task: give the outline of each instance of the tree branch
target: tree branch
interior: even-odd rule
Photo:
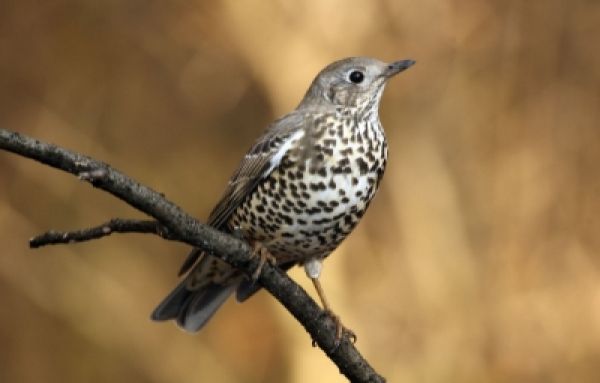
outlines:
[[[253,258],[248,245],[232,236],[227,235],[199,222],[161,194],[135,181],[107,164],[57,146],[39,141],[14,132],[0,129],[0,148],[31,159],[75,175],[94,186],[111,194],[153,218],[175,238],[181,241],[210,253],[249,275],[253,273],[259,262],[258,257]],[[279,269],[266,263],[263,268],[258,282],[276,298],[303,326],[310,334],[313,340],[339,368],[341,373],[353,382],[385,382],[384,378],[377,373],[362,356],[345,334],[339,346],[335,347],[336,325],[304,290]]]
[[[179,239],[171,234],[169,230],[158,222],[153,220],[110,219],[112,220],[94,227],[73,231],[63,232],[59,232],[52,230],[36,236],[30,239],[29,244],[31,248],[37,248],[48,245],[61,244],[88,241],[101,238],[116,233],[145,233],[156,234],[165,239],[172,240]]]

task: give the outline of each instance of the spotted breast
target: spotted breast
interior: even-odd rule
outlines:
[[[289,136],[281,146],[285,152],[278,167],[269,174],[233,213],[228,223],[230,229],[242,232],[245,237],[261,242],[275,257],[278,263],[301,262],[312,257],[323,258],[333,251],[352,230],[366,210],[377,189],[385,168],[387,157],[387,146],[384,133],[375,110],[367,111],[368,115],[358,118],[354,117],[360,111],[338,108],[334,113],[316,117],[313,129],[300,130]]]

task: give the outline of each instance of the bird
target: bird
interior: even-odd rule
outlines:
[[[207,220],[208,225],[247,241],[261,258],[259,267],[251,278],[218,258],[199,249],[193,249],[181,267],[179,275],[187,274],[168,296],[156,307],[151,316],[154,321],[174,320],[184,331],[193,332],[199,331],[234,292],[238,301],[243,302],[261,288],[256,282],[262,265],[268,261],[285,271],[296,265],[302,266],[314,285],[324,309],[337,323],[336,340],[340,339],[344,329],[356,340],[354,333],[342,326],[339,317],[332,312],[319,280],[323,260],[334,251],[355,227],[367,209],[379,186],[386,167],[388,150],[385,134],[379,118],[379,106],[384,88],[389,79],[415,64],[415,60],[403,60],[387,63],[369,57],[349,57],[331,63],[318,73],[296,109],[270,124],[249,150],[230,179],[224,193]]]

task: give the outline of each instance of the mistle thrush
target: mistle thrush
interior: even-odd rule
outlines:
[[[390,78],[414,64],[412,60],[397,61],[389,64],[370,58],[357,57],[336,61],[325,68],[317,75],[300,104],[294,111],[272,123],[251,148],[231,178],[222,197],[210,215],[208,224],[219,230],[240,235],[249,242],[265,250],[281,269],[286,270],[295,265],[304,265],[307,274],[314,283],[325,309],[340,323],[330,310],[318,280],[323,259],[331,253],[354,228],[365,212],[377,190],[386,166],[387,144],[379,118],[378,107],[386,83]],[[235,290],[238,301],[244,301],[260,288],[240,272],[217,258],[194,249],[181,268],[180,274],[190,271],[183,280],[152,313],[152,320],[176,319],[179,326],[188,331],[198,331]]]

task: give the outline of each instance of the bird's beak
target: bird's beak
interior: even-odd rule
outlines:
[[[385,77],[389,78],[407,69],[412,66],[417,62],[413,60],[408,59],[410,60],[403,60],[394,62],[389,64],[383,73]]]

